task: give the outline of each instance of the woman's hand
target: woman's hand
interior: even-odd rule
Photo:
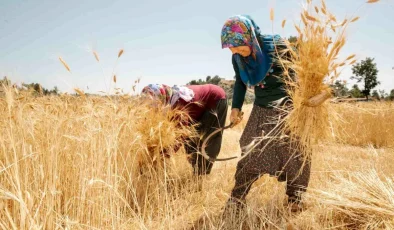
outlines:
[[[230,118],[230,122],[232,123],[232,127],[233,127],[241,122],[243,113],[241,113],[239,109],[235,108],[234,107],[231,111]]]
[[[330,89],[326,89],[328,90],[325,90],[319,94],[303,102],[303,105],[310,107],[315,107],[319,106],[323,103],[329,98],[331,97],[331,93]]]

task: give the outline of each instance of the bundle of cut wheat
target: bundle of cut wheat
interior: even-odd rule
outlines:
[[[193,126],[185,126],[181,120],[188,118],[186,112],[178,110],[172,110],[168,108],[160,106],[159,108],[153,108],[143,102],[142,103],[140,108],[134,111],[135,116],[138,117],[139,121],[134,128],[138,131],[146,148],[146,154],[142,155],[145,159],[143,163],[156,164],[159,159],[163,157],[170,157],[179,146],[181,146],[186,138],[196,135]]]
[[[321,3],[321,7],[311,5],[312,1],[308,0],[306,5],[301,14],[302,23],[295,25],[298,35],[296,44],[287,43],[291,54],[290,60],[280,60],[286,69],[285,74],[287,78],[288,91],[293,103],[293,109],[290,111],[285,119],[285,130],[290,132],[292,137],[299,140],[300,146],[307,157],[310,156],[312,145],[319,139],[327,137],[330,133],[330,127],[328,114],[329,110],[329,103],[324,103],[331,95],[331,91],[329,85],[339,76],[341,69],[356,62],[354,53],[343,60],[339,60],[338,56],[346,42],[345,32],[349,24],[358,20],[360,17],[346,18],[340,23],[336,18],[327,8],[324,0]],[[294,79],[292,73],[295,73],[296,78]]]

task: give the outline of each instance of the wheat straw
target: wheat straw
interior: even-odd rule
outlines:
[[[94,56],[97,61],[98,63],[99,61],[99,56],[97,52],[93,50],[93,52]]]
[[[270,20],[273,21],[274,19],[274,10],[272,7],[270,10]]]
[[[60,61],[67,70],[68,72],[72,72],[70,70],[70,68],[66,62],[64,61],[62,57],[59,57],[59,59]]]
[[[281,25],[283,29],[285,27],[286,21],[287,20],[283,20]]]
[[[2,130],[0,141],[0,229],[55,229],[62,225],[64,229],[80,228],[99,229],[107,228],[124,229],[135,229],[127,223],[130,219],[144,221],[149,218],[163,218],[160,210],[179,194],[179,188],[182,184],[180,177],[184,180],[189,174],[170,176],[179,165],[187,165],[186,158],[176,167],[171,166],[171,160],[164,158],[160,151],[167,149],[167,156],[174,156],[174,147],[179,144],[183,144],[181,137],[193,137],[193,127],[178,125],[173,116],[185,116],[183,111],[161,110],[153,109],[143,101],[136,98],[120,97],[116,103],[109,97],[77,97],[64,94],[58,97],[37,97],[29,95],[22,100],[14,100],[15,93],[9,87],[5,100],[0,100],[1,108],[10,108],[1,111],[0,129]],[[74,88],[79,95],[86,96],[80,88]]]
[[[124,51],[125,50],[121,49],[118,54],[118,58],[120,58],[122,55]]]
[[[310,12],[315,8],[309,3],[301,15],[303,23],[302,29],[295,24],[299,39],[295,45],[297,52],[292,58],[292,62],[285,62],[285,69],[292,69],[297,77],[295,81],[288,75],[289,94],[292,99],[294,108],[289,113],[285,121],[286,130],[291,133],[292,139],[297,139],[302,149],[305,156],[310,159],[312,146],[317,140],[326,138],[330,135],[328,118],[329,106],[325,103],[316,107],[308,107],[313,105],[308,100],[322,92],[325,92],[325,96],[320,97],[323,99],[330,95],[330,88],[325,81],[333,82],[338,76],[340,72],[337,69],[346,65],[346,61],[352,59],[355,55],[350,55],[346,60],[342,61],[338,60],[338,56],[346,41],[344,34],[348,20],[344,19],[337,30],[332,22],[336,21],[335,16],[328,11],[324,1],[322,1],[321,12]],[[334,34],[330,33],[325,26],[329,24]],[[330,38],[333,34],[334,39]],[[333,39],[335,42],[331,45]],[[331,16],[326,17],[327,14]]]
[[[74,91],[78,93],[79,95],[84,96],[85,96],[85,93],[83,92],[84,91],[78,88],[74,88]]]
[[[351,22],[353,22],[357,21],[360,17],[356,17],[352,19]]]

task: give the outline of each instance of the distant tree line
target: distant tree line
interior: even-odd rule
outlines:
[[[375,89],[380,83],[377,78],[378,70],[373,58],[366,57],[366,59],[352,66],[352,71],[353,75],[349,78],[353,80],[362,85],[361,89],[358,84],[354,84],[350,89],[347,86],[347,82],[338,80],[334,82],[331,86],[333,90],[335,97],[344,97],[361,98],[365,98],[369,100],[371,96],[373,99],[382,100],[394,100],[394,88],[388,93],[383,90],[377,90]],[[212,84],[219,85],[221,78],[217,75],[213,76],[215,77],[207,76],[204,80],[200,79],[191,81],[186,85],[195,85]],[[297,38],[293,36],[288,39],[291,43],[296,42]],[[233,93],[228,90],[228,93]]]
[[[193,80],[187,83],[187,85],[199,85],[210,84],[219,85],[219,84],[221,80],[221,78],[217,75],[213,76],[215,77],[207,76],[205,80],[200,79],[196,80]]]
[[[373,58],[367,57],[366,59],[352,66],[352,71],[353,75],[349,78],[361,84],[362,88],[359,88],[359,84],[355,84],[349,89],[346,81],[336,81],[330,86],[333,90],[335,97],[344,97],[361,98],[365,97],[367,100],[371,97],[378,100],[394,100],[394,89],[387,93],[383,90],[377,90],[375,89],[380,83],[377,78],[378,70]],[[28,84],[24,83],[20,86],[13,84],[5,75],[0,81],[0,88],[3,86],[11,86],[20,90],[26,90],[31,92],[35,95],[58,95],[60,92],[56,85],[53,89],[47,89],[38,83],[32,83]],[[197,85],[210,84],[219,85],[222,79],[217,74],[214,77],[208,76],[204,79],[193,80],[187,83],[187,85]],[[292,43],[296,42],[298,38],[291,36],[288,40]],[[231,93],[232,89],[226,89],[227,93]],[[234,86],[231,83],[231,88]]]
[[[361,90],[357,84],[354,84],[351,88],[351,89],[347,88],[346,83],[346,81],[341,81],[337,80],[331,87],[333,90],[335,98],[336,97],[345,97],[358,98],[362,98],[366,97],[365,92],[366,91]],[[384,90],[373,90],[370,96],[375,99],[380,100],[394,100],[394,89],[393,89],[388,93]]]
[[[378,70],[373,58],[367,57],[366,59],[352,66],[352,70],[353,76],[350,77],[350,79],[355,80],[363,86],[360,90],[358,84],[354,84],[351,89],[348,89],[346,85],[346,81],[337,81],[331,86],[333,90],[336,97],[343,97],[362,98],[364,97],[368,100],[370,96],[375,99],[380,100],[394,100],[394,88],[388,94],[383,90],[379,90],[373,89],[380,84],[377,78]]]
[[[2,80],[1,78],[0,81],[0,87],[5,86],[17,88],[18,90],[23,91],[23,90],[32,92],[35,95],[58,95],[60,92],[57,86],[53,86],[55,87],[52,89],[47,89],[43,87],[42,86],[41,84],[37,83],[29,83],[31,84],[22,83],[22,85],[20,86],[15,85],[17,84],[12,84],[12,83],[5,75]]]

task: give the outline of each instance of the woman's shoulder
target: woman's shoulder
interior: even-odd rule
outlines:
[[[279,40],[284,39],[278,34],[260,34],[256,36],[262,40]]]
[[[263,47],[269,45],[269,47],[276,45],[284,45],[284,37],[283,39],[280,35],[276,34],[270,35],[272,34],[261,34],[257,36],[259,44]]]

